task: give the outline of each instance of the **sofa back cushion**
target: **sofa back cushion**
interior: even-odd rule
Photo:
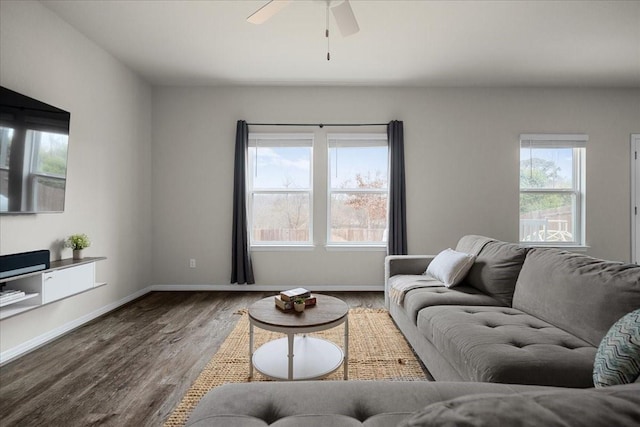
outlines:
[[[528,249],[515,244],[492,240],[488,240],[482,247],[477,255],[474,263],[464,280],[463,284],[473,287],[491,296],[507,306],[511,306],[516,282],[525,259]],[[469,236],[465,236],[458,244],[459,250],[464,250],[470,243]]]
[[[624,315],[640,307],[640,266],[603,260],[555,249],[540,249],[536,248],[529,251],[517,282],[513,302],[513,307],[539,318],[571,333],[597,347],[611,326]]]

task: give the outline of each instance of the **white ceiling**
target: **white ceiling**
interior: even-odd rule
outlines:
[[[452,1],[350,0],[362,31],[347,38],[341,37],[332,20],[331,61],[326,61],[325,6],[316,0],[295,0],[263,25],[252,25],[245,18],[267,1],[111,0],[45,0],[43,4],[153,84],[164,85],[363,85],[416,86],[545,86],[640,87],[640,1]]]

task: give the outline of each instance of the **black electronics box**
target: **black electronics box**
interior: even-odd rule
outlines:
[[[36,250],[38,251],[33,251],[0,256],[0,283],[4,279],[23,274],[44,270],[50,268],[50,250]]]

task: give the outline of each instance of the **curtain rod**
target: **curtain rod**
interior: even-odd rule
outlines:
[[[247,125],[254,126],[312,126],[316,126],[322,128],[326,126],[329,127],[343,127],[366,126],[387,126],[389,123],[362,123],[340,124],[335,124],[313,123],[247,123]]]

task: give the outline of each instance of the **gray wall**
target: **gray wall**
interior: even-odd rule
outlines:
[[[587,150],[587,241],[590,255],[617,260],[630,260],[630,183],[629,134],[640,131],[640,89],[623,90],[494,88],[381,88],[359,87],[314,88],[294,87],[176,88],[154,88],[153,107],[153,230],[154,234],[153,281],[159,284],[228,284],[230,275],[231,207],[233,181],[233,150],[236,119],[252,122],[367,122],[404,121],[405,137],[409,249],[411,254],[434,253],[455,245],[460,236],[470,233],[481,234],[508,241],[518,241],[519,133],[586,133],[590,137]],[[253,257],[257,283],[268,285],[366,285],[383,283],[383,252],[326,252],[321,246],[312,251],[276,252],[254,252]],[[197,258],[198,268],[189,270],[187,258]],[[324,221],[326,213],[315,209],[316,221]]]
[[[92,42],[77,32],[38,2],[15,2],[1,1],[0,9],[0,84],[4,86],[71,112],[66,207],[64,213],[15,216],[0,216],[0,253],[4,254],[41,249],[52,249],[52,258],[71,258],[71,249],[57,250],[56,242],[73,233],[87,233],[92,239],[93,245],[85,251],[88,256],[107,256],[108,260],[97,263],[97,278],[109,285],[43,307],[0,322],[0,351],[7,350],[133,294],[150,284],[151,210],[150,185],[151,117],[151,87]]]

